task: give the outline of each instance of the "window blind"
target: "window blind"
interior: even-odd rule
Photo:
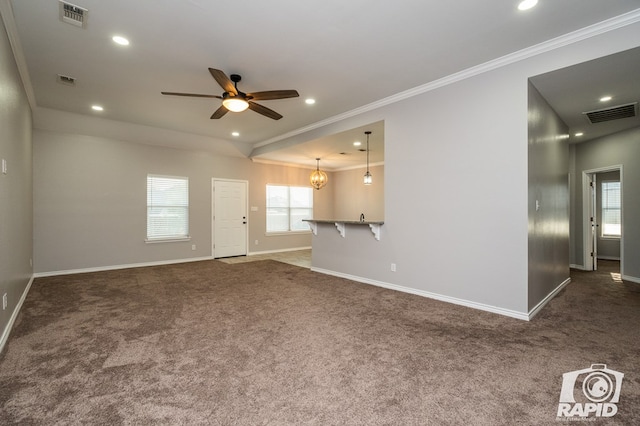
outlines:
[[[621,234],[621,199],[620,182],[616,181],[602,181],[602,235],[619,237]]]
[[[189,238],[189,183],[187,177],[179,177],[147,175],[147,240],[155,240],[185,238]]]
[[[309,187],[300,187],[280,185],[267,185],[266,227],[267,232],[278,232],[305,231],[309,230],[309,225],[301,220],[305,219],[311,219],[313,216],[313,189]]]

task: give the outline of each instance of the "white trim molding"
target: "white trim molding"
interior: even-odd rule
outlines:
[[[640,8],[635,10],[580,29],[492,60],[402,92],[346,112],[258,143],[253,145],[254,150],[261,147],[292,137],[377,109],[460,81],[548,52],[633,24],[640,21]]]
[[[526,321],[530,320],[530,315],[526,313],[511,310],[457,298],[412,288],[384,282],[320,268],[312,267],[311,270],[315,272],[347,279],[353,281],[385,288],[441,301],[471,308],[498,314]]]
[[[565,287],[571,282],[571,278],[567,278],[566,280],[561,283],[558,287],[551,292],[532,309],[529,311],[528,318],[530,320],[541,311],[544,306],[550,301]]]
[[[207,256],[203,257],[191,258],[172,260],[137,263],[106,266],[86,268],[67,270],[62,270],[45,272],[41,272],[34,274],[35,278],[78,274],[92,272],[97,272],[115,270],[135,268],[152,266],[156,266],[176,264],[212,260],[215,259],[211,256]]]
[[[627,281],[640,284],[640,278],[627,275],[622,275],[621,277],[623,281]]]
[[[267,254],[280,253],[297,251],[304,250],[311,250],[312,246],[307,246],[303,247],[301,247],[282,249],[272,250],[260,251],[256,251],[250,252],[246,255],[248,256],[263,255]]]
[[[35,277],[36,276],[32,275],[25,289],[22,294],[20,299],[16,305],[7,324],[0,337],[0,352],[1,354],[12,330],[14,324],[30,289]]]

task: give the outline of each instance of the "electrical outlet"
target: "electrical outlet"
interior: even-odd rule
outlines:
[[[193,252],[194,251],[196,250],[196,246],[194,243],[191,248]]]
[[[396,272],[396,265],[395,263],[391,263],[391,264],[390,268],[392,272]]]
[[[7,306],[7,293],[4,293],[3,297],[2,298],[2,309],[5,310]]]
[[[259,241],[257,240],[255,240],[255,245],[258,245],[259,243]]]

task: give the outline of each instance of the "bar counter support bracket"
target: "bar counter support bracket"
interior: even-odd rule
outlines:
[[[316,222],[307,222],[313,234],[317,236],[317,232],[318,226]]]
[[[369,224],[369,226],[374,235],[374,238],[378,241],[380,241],[380,237],[381,225],[379,224]]]
[[[335,225],[337,229],[341,236],[341,237],[345,238],[346,227],[345,223],[341,222],[335,222]]]

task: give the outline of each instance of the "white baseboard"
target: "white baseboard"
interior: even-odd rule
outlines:
[[[118,265],[107,266],[87,268],[67,270],[63,270],[46,272],[41,272],[34,274],[35,278],[85,273],[134,268],[142,267],[166,265],[185,263],[210,260],[214,260],[214,258],[210,256],[205,257],[191,258],[184,259],[138,263]]]
[[[636,283],[640,283],[640,278],[636,277],[634,277],[626,275],[622,275],[621,277],[623,281],[628,281]]]
[[[28,293],[33,282],[35,277],[32,275],[19,300],[15,307],[7,324],[0,337],[0,352],[1,354],[8,339],[11,331],[19,313]]]
[[[258,251],[249,252],[246,256],[260,255],[277,253],[288,252],[304,250],[309,250],[313,247],[309,246],[305,246],[307,247],[302,247],[283,249],[276,250]]]
[[[568,278],[563,282],[551,292],[532,309],[529,311],[528,318],[530,320],[539,313],[542,308],[551,300],[565,287],[571,282],[571,278]]]
[[[588,270],[585,266],[581,265],[574,264],[570,264],[570,268],[579,270],[586,271]]]
[[[597,258],[599,260],[608,260],[619,261],[621,260],[620,257],[608,256],[602,256],[598,255]]]
[[[529,314],[466,300],[425,291],[370,279],[366,278],[320,268],[312,267],[311,270],[317,272],[338,277],[347,279],[358,282],[416,295],[429,298],[454,304],[472,308],[502,315],[526,321],[530,319]]]

